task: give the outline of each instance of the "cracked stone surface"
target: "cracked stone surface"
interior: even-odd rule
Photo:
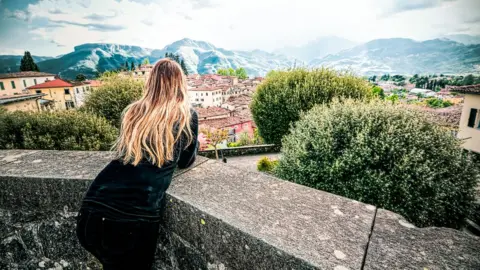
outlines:
[[[438,228],[434,227],[426,228],[417,228],[403,219],[400,215],[394,213],[383,209],[378,209],[373,232],[369,246],[364,269],[420,269],[424,270],[451,269],[459,270],[463,269],[467,270],[480,269],[480,238],[468,234],[463,232],[447,228]]]

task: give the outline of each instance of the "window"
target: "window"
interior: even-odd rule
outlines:
[[[142,75],[145,75],[145,71],[142,71]]]
[[[15,89],[16,89],[15,82],[13,81],[11,81],[12,88]]]
[[[34,84],[36,85],[37,84],[37,80],[35,78],[34,80]]]
[[[0,82],[0,90],[5,90],[4,83],[2,82]]]
[[[201,93],[201,96],[203,96],[203,93]]]
[[[208,93],[206,93],[206,96],[208,96]]]
[[[202,103],[204,100],[205,99],[201,99]]]
[[[26,80],[23,80],[24,87],[27,87]]]
[[[198,98],[194,100],[198,102],[200,100]]]
[[[76,89],[76,93],[78,94],[79,93],[79,89],[77,87]]]
[[[64,94],[69,95],[70,93],[69,89],[64,89]]]
[[[476,118],[478,111],[478,109],[473,109],[473,107],[470,111],[470,116],[469,114],[468,122],[467,126],[473,128],[475,126]]]
[[[41,90],[35,90],[36,94],[41,94],[42,93]]]
[[[196,96],[198,96],[198,93],[196,93]]]
[[[73,101],[66,101],[65,104],[67,110],[70,109],[74,108],[75,106]]]

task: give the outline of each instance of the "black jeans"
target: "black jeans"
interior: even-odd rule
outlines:
[[[141,270],[146,269],[151,270],[154,259],[157,243],[160,221],[156,221],[140,220],[133,217],[120,217],[112,214],[107,211],[86,208],[82,208],[79,212],[77,219],[77,228],[76,233],[81,245],[101,262],[104,270],[135,269]]]

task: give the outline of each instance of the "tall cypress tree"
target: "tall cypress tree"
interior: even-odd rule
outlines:
[[[188,71],[184,61],[183,58],[180,63],[180,65],[185,75],[188,75]]]
[[[34,61],[29,51],[25,51],[23,58],[21,60],[20,67],[20,71],[39,71],[39,69],[35,62]]]
[[[135,65],[133,61],[131,63],[131,71],[134,71],[135,69]]]

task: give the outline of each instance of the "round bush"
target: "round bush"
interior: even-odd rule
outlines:
[[[254,120],[258,127],[262,138],[268,143],[281,144],[281,138],[288,133],[291,123],[298,120],[302,111],[307,111],[317,104],[329,102],[335,97],[342,98],[344,97],[356,99],[370,98],[372,94],[371,86],[365,81],[348,73],[340,73],[333,70],[323,68],[310,70],[304,69],[297,69],[290,71],[274,71],[269,73],[265,81],[259,85],[253,97],[251,108]]]
[[[88,114],[76,111],[67,111],[31,113],[17,111],[0,113],[0,149],[32,149],[55,150],[109,150],[118,135],[118,130],[103,118]]]
[[[330,192],[367,203],[399,213],[417,226],[438,226],[459,227],[466,215],[471,211],[474,198],[474,189],[479,178],[478,167],[467,152],[462,149],[459,141],[446,130],[430,121],[424,112],[385,102],[363,103],[349,100],[341,103],[336,101],[328,105],[319,105],[304,115],[295,125],[290,134],[283,139],[282,157],[275,173],[280,177],[303,185]]]
[[[144,82],[132,79],[133,78],[114,76],[104,76],[102,78],[103,84],[99,88],[95,90],[87,97],[84,105],[81,109],[88,112],[101,116],[105,118],[116,127],[120,127],[122,113],[127,106],[141,97],[144,87]]]

